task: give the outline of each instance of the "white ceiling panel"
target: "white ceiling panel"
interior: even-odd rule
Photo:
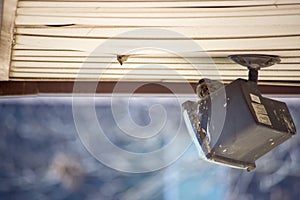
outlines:
[[[251,1],[241,0],[173,1],[168,0],[140,1],[112,0],[108,1],[44,0],[18,0],[13,26],[13,35],[9,71],[9,80],[72,80],[76,79],[89,80],[118,81],[163,81],[178,82],[187,81],[194,82],[203,77],[212,78],[220,78],[225,81],[230,81],[240,77],[247,78],[247,70],[228,60],[227,56],[234,54],[254,53],[279,55],[282,62],[272,67],[261,70],[259,80],[268,82],[277,81],[289,83],[300,82],[300,2],[295,0],[277,0]],[[150,49],[151,45],[159,43],[166,46],[174,44],[181,46],[174,53],[163,49]],[[117,54],[125,54],[129,56],[122,66],[117,61]],[[175,33],[171,35],[153,31],[160,29]],[[143,34],[128,34],[137,29],[144,30]],[[194,42],[195,46],[180,45],[190,40]],[[137,43],[144,45],[145,49],[134,49]],[[103,45],[110,41],[111,45]],[[96,48],[102,49],[95,53]],[[133,51],[124,51],[129,49]]]

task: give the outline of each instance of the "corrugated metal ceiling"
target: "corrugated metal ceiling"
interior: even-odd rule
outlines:
[[[90,80],[117,81],[153,81],[158,82],[165,81],[180,82],[184,81],[195,82],[204,76],[210,78],[220,78],[225,81],[231,81],[240,77],[247,78],[247,69],[237,65],[227,59],[227,55],[243,53],[254,53],[279,55],[282,60],[280,64],[261,70],[259,80],[267,82],[277,81],[294,84],[300,81],[300,2],[295,0],[251,1],[242,0],[234,1],[227,0],[209,1],[98,1],[71,1],[61,0],[49,1],[39,0],[33,1],[19,0],[15,20],[15,35],[10,66],[9,79],[14,80],[73,80],[77,78]],[[150,43],[176,43],[187,40],[189,38],[202,49],[200,53],[196,48],[185,49],[179,49],[174,53],[166,51],[148,48]],[[131,31],[145,28],[165,29],[172,32],[182,34],[182,37],[172,37],[168,35],[158,35],[159,31],[140,35],[136,34],[123,34]],[[131,40],[146,44],[147,49],[141,49],[128,52],[123,51],[133,47]],[[122,66],[117,62],[117,54],[128,54],[129,57]],[[95,50],[108,41],[115,41],[110,45],[95,54]],[[187,62],[185,58],[193,59],[194,66]],[[184,55],[184,59],[175,54]]]

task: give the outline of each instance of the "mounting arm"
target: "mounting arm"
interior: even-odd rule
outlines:
[[[230,59],[236,63],[241,65],[247,67],[249,71],[248,74],[248,79],[249,81],[258,82],[258,70],[260,70],[262,68],[268,67],[278,63],[280,63],[281,60],[280,60],[279,56],[272,55],[256,54],[235,54],[237,55],[232,55],[228,56]]]

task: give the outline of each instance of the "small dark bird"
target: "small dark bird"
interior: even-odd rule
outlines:
[[[117,59],[121,66],[122,65],[123,65],[124,62],[127,61],[127,60],[129,56],[130,55],[117,55]]]

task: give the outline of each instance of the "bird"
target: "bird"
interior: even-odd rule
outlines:
[[[122,65],[123,65],[124,62],[127,61],[127,60],[129,56],[130,55],[117,55],[117,59],[121,66]]]

